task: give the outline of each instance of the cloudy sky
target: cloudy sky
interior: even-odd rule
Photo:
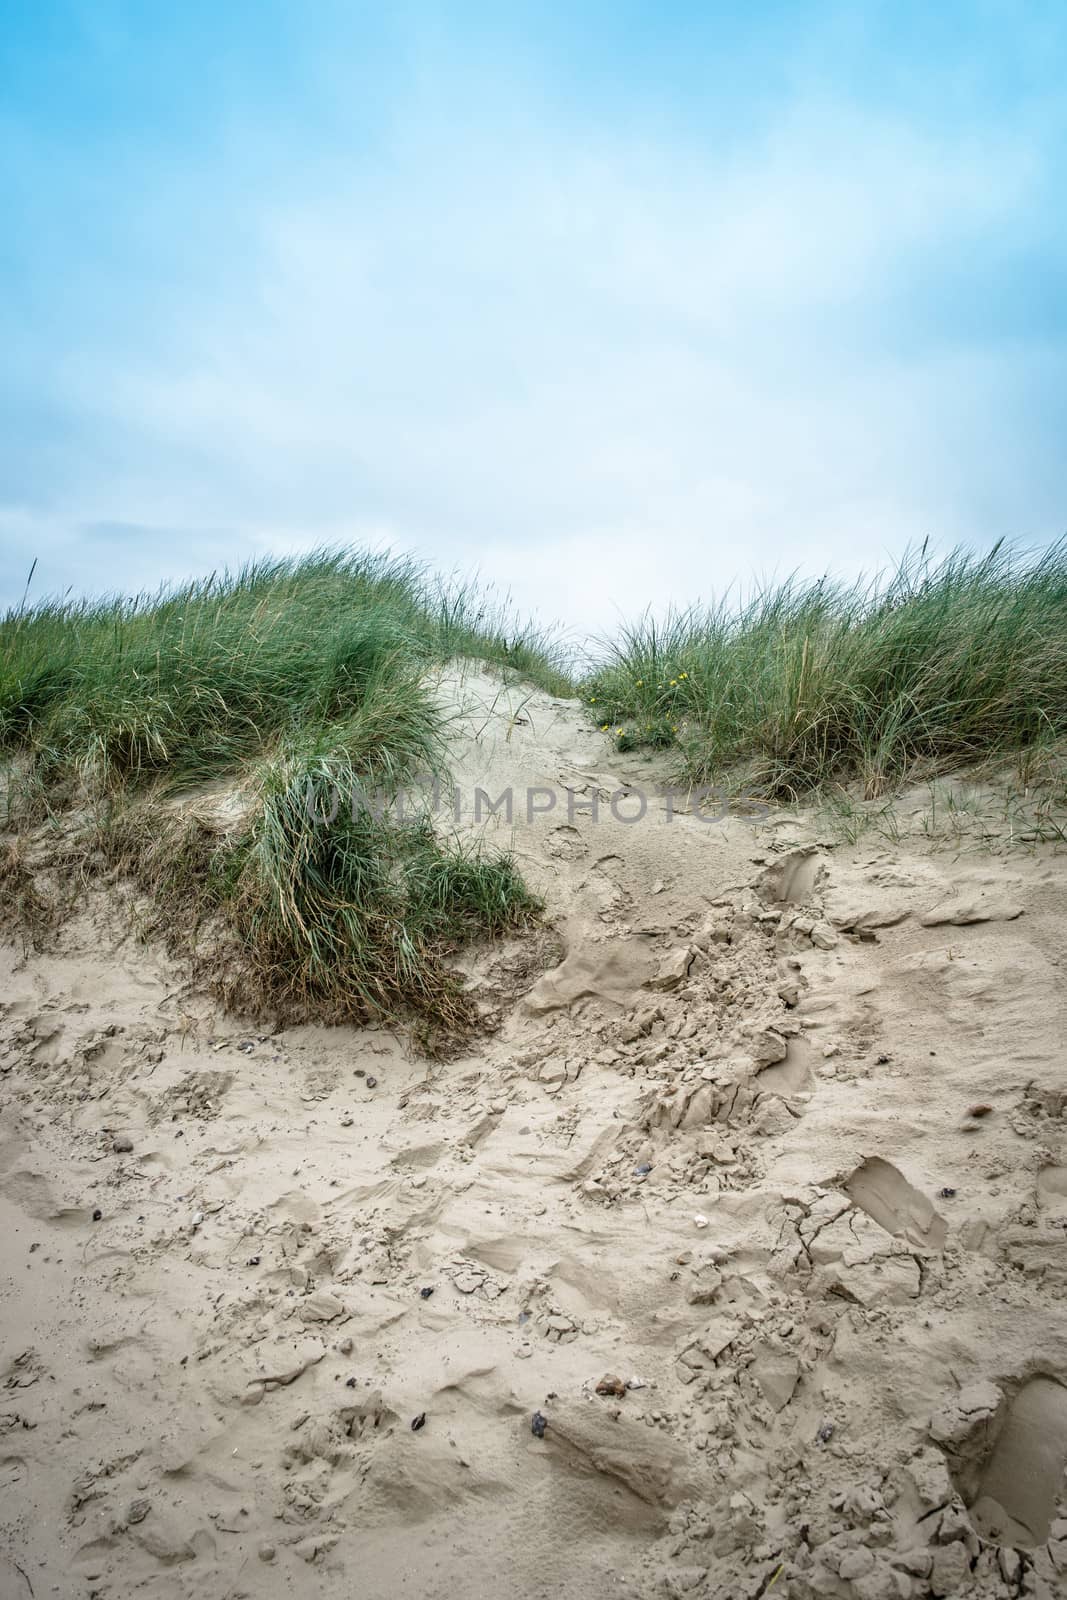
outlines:
[[[134,588],[271,553],[342,540],[416,551],[446,570],[479,571],[527,607],[595,632],[648,605],[685,604],[754,574],[872,568],[916,541],[1043,544],[1067,531],[1067,17],[1060,1],[723,5],[680,0],[441,5],[320,0],[37,0],[5,8],[0,66],[0,601],[17,602],[35,556],[34,593]]]

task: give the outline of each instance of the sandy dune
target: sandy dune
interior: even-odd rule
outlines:
[[[656,769],[613,754],[576,704],[517,692],[475,672],[442,684],[458,707],[454,746],[464,828],[479,784],[494,799],[511,784],[516,810],[478,825],[513,846],[554,920],[545,933],[464,957],[491,1030],[459,1060],[428,1066],[390,1032],[306,1027],[274,1032],[218,1016],[156,948],[141,944],[116,893],[96,895],[48,953],[0,952],[0,1597],[394,1598],[712,1595],[727,1600],[1067,1594],[1067,1146],[1063,963],[1067,862],[1049,847],[1003,858],[834,841],[796,814],[703,822],[651,795]],[[628,779],[651,793],[640,822],[619,821],[608,799]],[[556,792],[555,809],[525,820],[528,787]]]

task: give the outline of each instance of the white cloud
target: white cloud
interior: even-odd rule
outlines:
[[[101,555],[115,552],[114,585],[342,538],[414,548],[447,569],[477,567],[525,605],[594,632],[645,606],[684,605],[756,570],[858,570],[923,537],[987,541],[1006,532],[1039,539],[1059,534],[1064,490],[1060,456],[1042,419],[1062,371],[1062,351],[913,334],[913,307],[966,259],[1032,227],[1049,176],[1025,130],[924,132],[886,114],[802,93],[756,138],[721,151],[623,133],[513,121],[499,141],[488,126],[454,132],[413,120],[368,174],[343,177],[340,160],[247,202],[243,236],[253,240],[230,270],[221,245],[216,296],[167,287],[150,353],[87,338],[55,373],[56,393],[80,426],[60,485],[8,515],[6,535],[44,553],[49,586],[100,584]],[[119,523],[146,529],[140,544],[91,526]]]

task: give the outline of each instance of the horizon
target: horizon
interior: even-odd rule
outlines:
[[[1042,548],[1064,536],[1064,315],[1067,20],[1052,6],[816,7],[802,19],[776,4],[747,19],[720,8],[586,7],[580,16],[405,5],[386,15],[336,5],[242,4],[217,14],[201,4],[149,17],[122,3],[56,3],[11,19],[0,47],[0,190],[9,226],[0,264],[5,352],[0,455],[0,605],[17,606],[36,558],[31,596],[137,591],[327,544],[410,553],[443,573],[477,574],[525,612],[591,637],[638,613],[687,607],[762,577],[852,578],[891,567],[909,549]]]

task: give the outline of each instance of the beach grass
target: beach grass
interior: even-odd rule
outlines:
[[[793,798],[841,783],[856,783],[869,799],[890,791],[912,777],[986,759],[1048,749],[1067,736],[1067,545],[1059,543],[1037,556],[1019,555],[1002,544],[984,556],[958,551],[935,561],[924,548],[911,554],[889,575],[847,584],[791,578],[759,588],[748,597],[634,622],[602,645],[581,692],[595,720],[623,749],[672,744],[690,782],[740,782],[764,794]]]
[[[554,693],[573,692],[559,638],[523,623],[476,584],[438,581],[409,560],[344,551],[321,551],[303,559],[266,562],[152,594],[90,601],[50,600],[12,611],[0,622],[0,750],[8,764],[9,822],[16,831],[48,818],[82,818],[86,859],[120,866],[159,896],[175,925],[200,940],[209,923],[227,958],[213,962],[232,1002],[289,1015],[392,1016],[408,1009],[449,1028],[470,1014],[444,959],[458,939],[524,925],[538,910],[509,856],[443,842],[426,820],[352,806],[352,796],[371,788],[388,799],[402,784],[445,772],[446,728],[431,682],[432,668],[457,657],[474,659]],[[218,779],[233,783],[243,796],[236,821],[221,830],[174,800]],[[17,885],[21,905],[31,904],[21,852],[2,883]]]

